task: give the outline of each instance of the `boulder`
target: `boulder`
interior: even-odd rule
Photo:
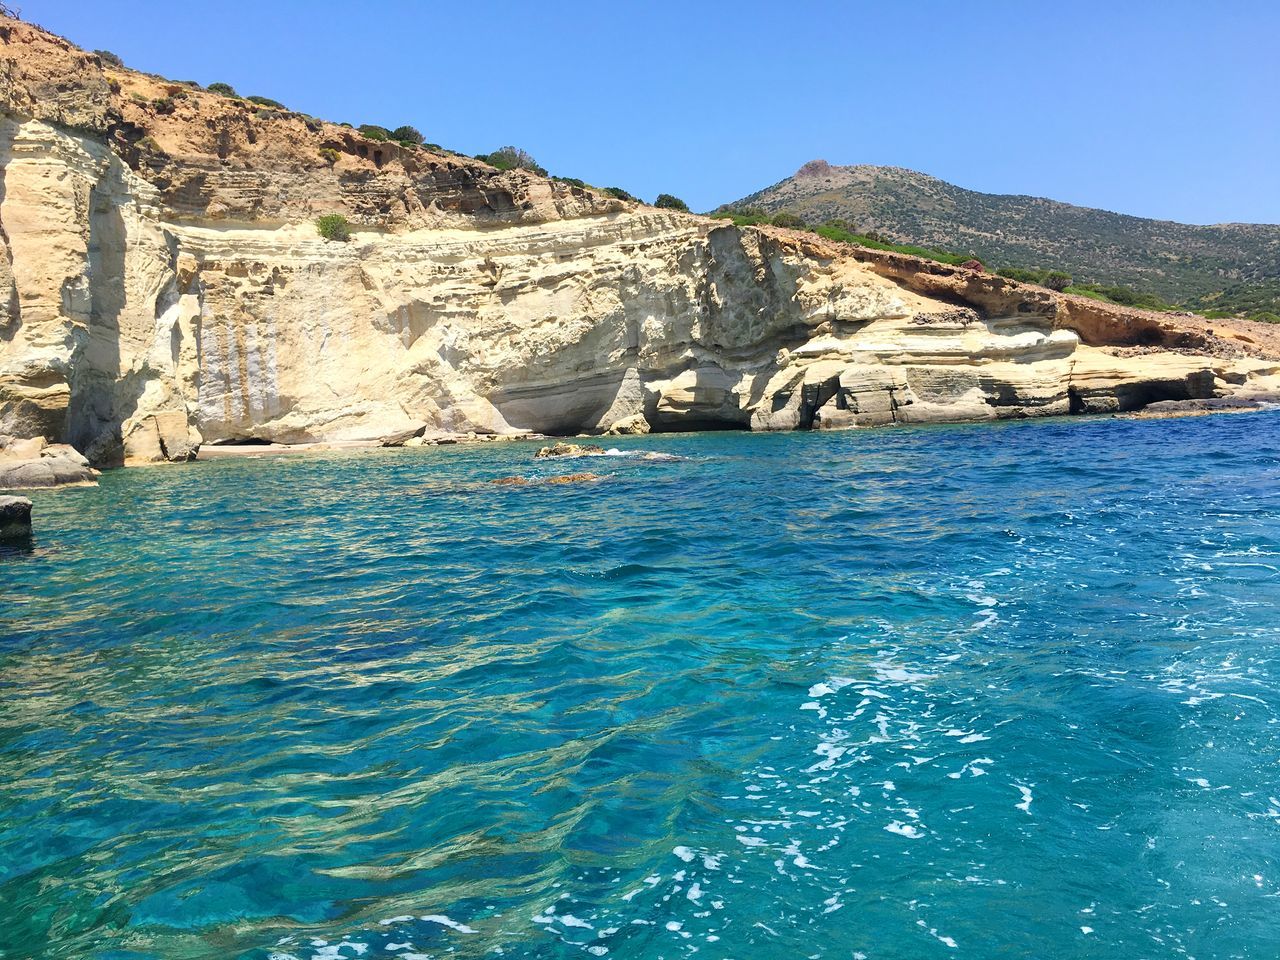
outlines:
[[[613,421],[606,431],[607,435],[647,435],[650,431],[650,425],[643,414],[639,413]]]
[[[27,498],[10,496],[0,496],[0,541],[29,539],[32,531],[31,520],[32,502]]]
[[[79,454],[75,459],[62,455],[53,455],[21,460],[0,459],[0,490],[43,488],[65,485],[85,484],[96,485],[98,473],[87,465]]]
[[[143,417],[132,425],[123,440],[124,455],[127,462],[138,463],[163,462],[187,462],[197,459],[202,440],[198,431],[191,427],[187,414],[183,411],[163,411]]]

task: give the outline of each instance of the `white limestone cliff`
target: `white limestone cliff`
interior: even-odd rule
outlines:
[[[203,443],[251,439],[284,442],[399,439],[419,433],[634,432],[720,427],[772,430],[1131,409],[1155,401],[1274,389],[1280,365],[1261,345],[1131,311],[1076,304],[1046,291],[776,230],[749,228],[630,204],[519,172],[502,174],[474,161],[364,142],[351,131],[290,115],[260,116],[213,94],[182,93],[171,113],[150,113],[144,103],[160,81],[121,71],[107,76],[92,57],[33,28],[10,21],[0,35],[0,75],[14,85],[0,101],[0,433],[72,443],[99,466],[130,460],[186,459]],[[311,221],[331,209],[347,213],[356,230],[349,244],[323,241]],[[39,97],[40,90],[62,74],[80,96]],[[334,165],[320,160],[321,145],[342,153]]]

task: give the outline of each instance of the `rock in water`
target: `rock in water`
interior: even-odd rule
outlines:
[[[551,477],[546,480],[546,484],[557,485],[585,482],[592,482],[601,479],[599,475],[588,472]]]
[[[645,435],[651,432],[651,427],[646,418],[641,412],[631,416],[620,419],[612,423],[606,431],[607,435],[617,436],[622,435]]]
[[[559,442],[551,446],[540,448],[534,458],[553,458],[560,457],[569,458],[587,456],[599,456],[605,453],[604,448],[594,445],[582,445]]]
[[[96,484],[98,472],[90,467],[86,458],[71,446],[64,444],[47,444],[43,438],[17,440],[7,437],[0,437],[0,489],[25,489],[80,484]]]
[[[0,541],[8,541],[29,539],[32,531],[31,520],[32,502],[24,497],[0,496]]]

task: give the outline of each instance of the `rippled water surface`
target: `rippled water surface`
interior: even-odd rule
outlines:
[[[535,464],[528,443],[223,462],[108,473],[99,488],[38,494],[35,551],[0,557],[0,957],[93,958],[625,958],[1277,958],[1280,939],[1280,413],[1164,421],[1067,421],[799,435],[689,435],[628,439],[618,446],[680,454],[674,463],[631,458]],[[485,481],[514,473],[536,478],[586,469],[608,475],[593,485],[498,487]]]

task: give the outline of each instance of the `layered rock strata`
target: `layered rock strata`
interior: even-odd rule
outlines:
[[[1265,392],[1280,386],[1280,352],[1271,334],[1246,325],[1159,316],[1080,300],[995,277],[769,228],[746,228],[623,202],[605,194],[440,152],[371,141],[346,128],[100,64],[96,58],[30,25],[0,19],[0,433],[72,444],[97,465],[192,458],[202,443],[404,441],[428,434],[623,433],[714,428],[781,430],[1127,410],[1153,402]],[[348,244],[322,240],[312,220],[340,212],[354,225]]]

